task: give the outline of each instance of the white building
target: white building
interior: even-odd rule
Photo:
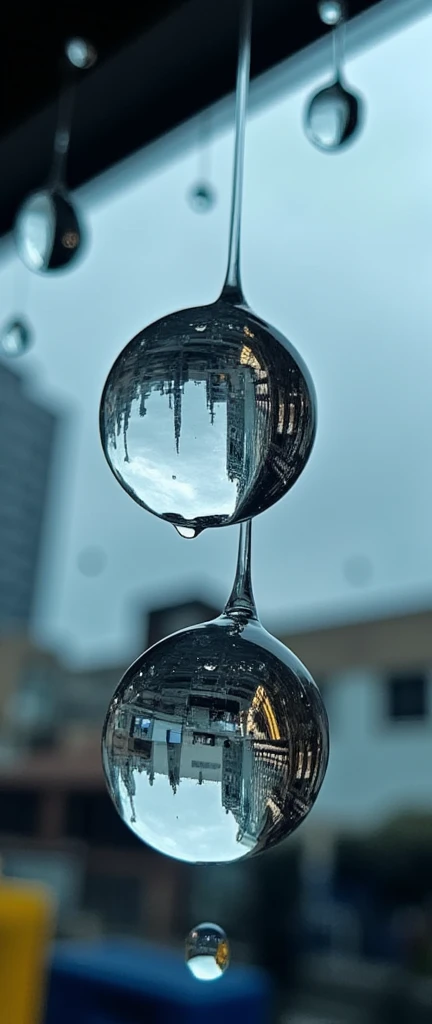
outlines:
[[[326,825],[333,831],[361,830],[379,825],[401,813],[432,810],[432,611],[422,611],[365,622],[318,629],[281,638],[306,665],[322,689],[329,716],[331,734],[329,767],[322,789],[310,818],[311,825]]]

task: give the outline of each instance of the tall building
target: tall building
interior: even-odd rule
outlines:
[[[39,404],[26,393],[22,378],[7,366],[0,363],[0,469],[1,491],[0,514],[0,629],[13,625],[23,626],[31,619],[37,574],[40,548],[56,425],[56,418],[48,409]]]

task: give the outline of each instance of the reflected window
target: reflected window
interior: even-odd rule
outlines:
[[[418,673],[408,673],[401,675],[389,676],[386,682],[387,692],[387,716],[392,720],[423,720],[428,716],[429,710],[428,689],[426,675]]]

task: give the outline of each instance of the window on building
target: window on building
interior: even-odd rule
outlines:
[[[424,674],[418,673],[406,673],[408,674],[390,676],[387,680],[387,709],[388,717],[393,720],[417,720],[424,719],[428,714],[428,695],[427,680]]]

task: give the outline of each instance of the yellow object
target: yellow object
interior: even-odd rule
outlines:
[[[0,885],[0,1024],[42,1024],[43,1017],[45,982],[49,946],[53,933],[54,916],[52,902],[45,889],[40,886],[22,883],[16,884],[1,877]]]

